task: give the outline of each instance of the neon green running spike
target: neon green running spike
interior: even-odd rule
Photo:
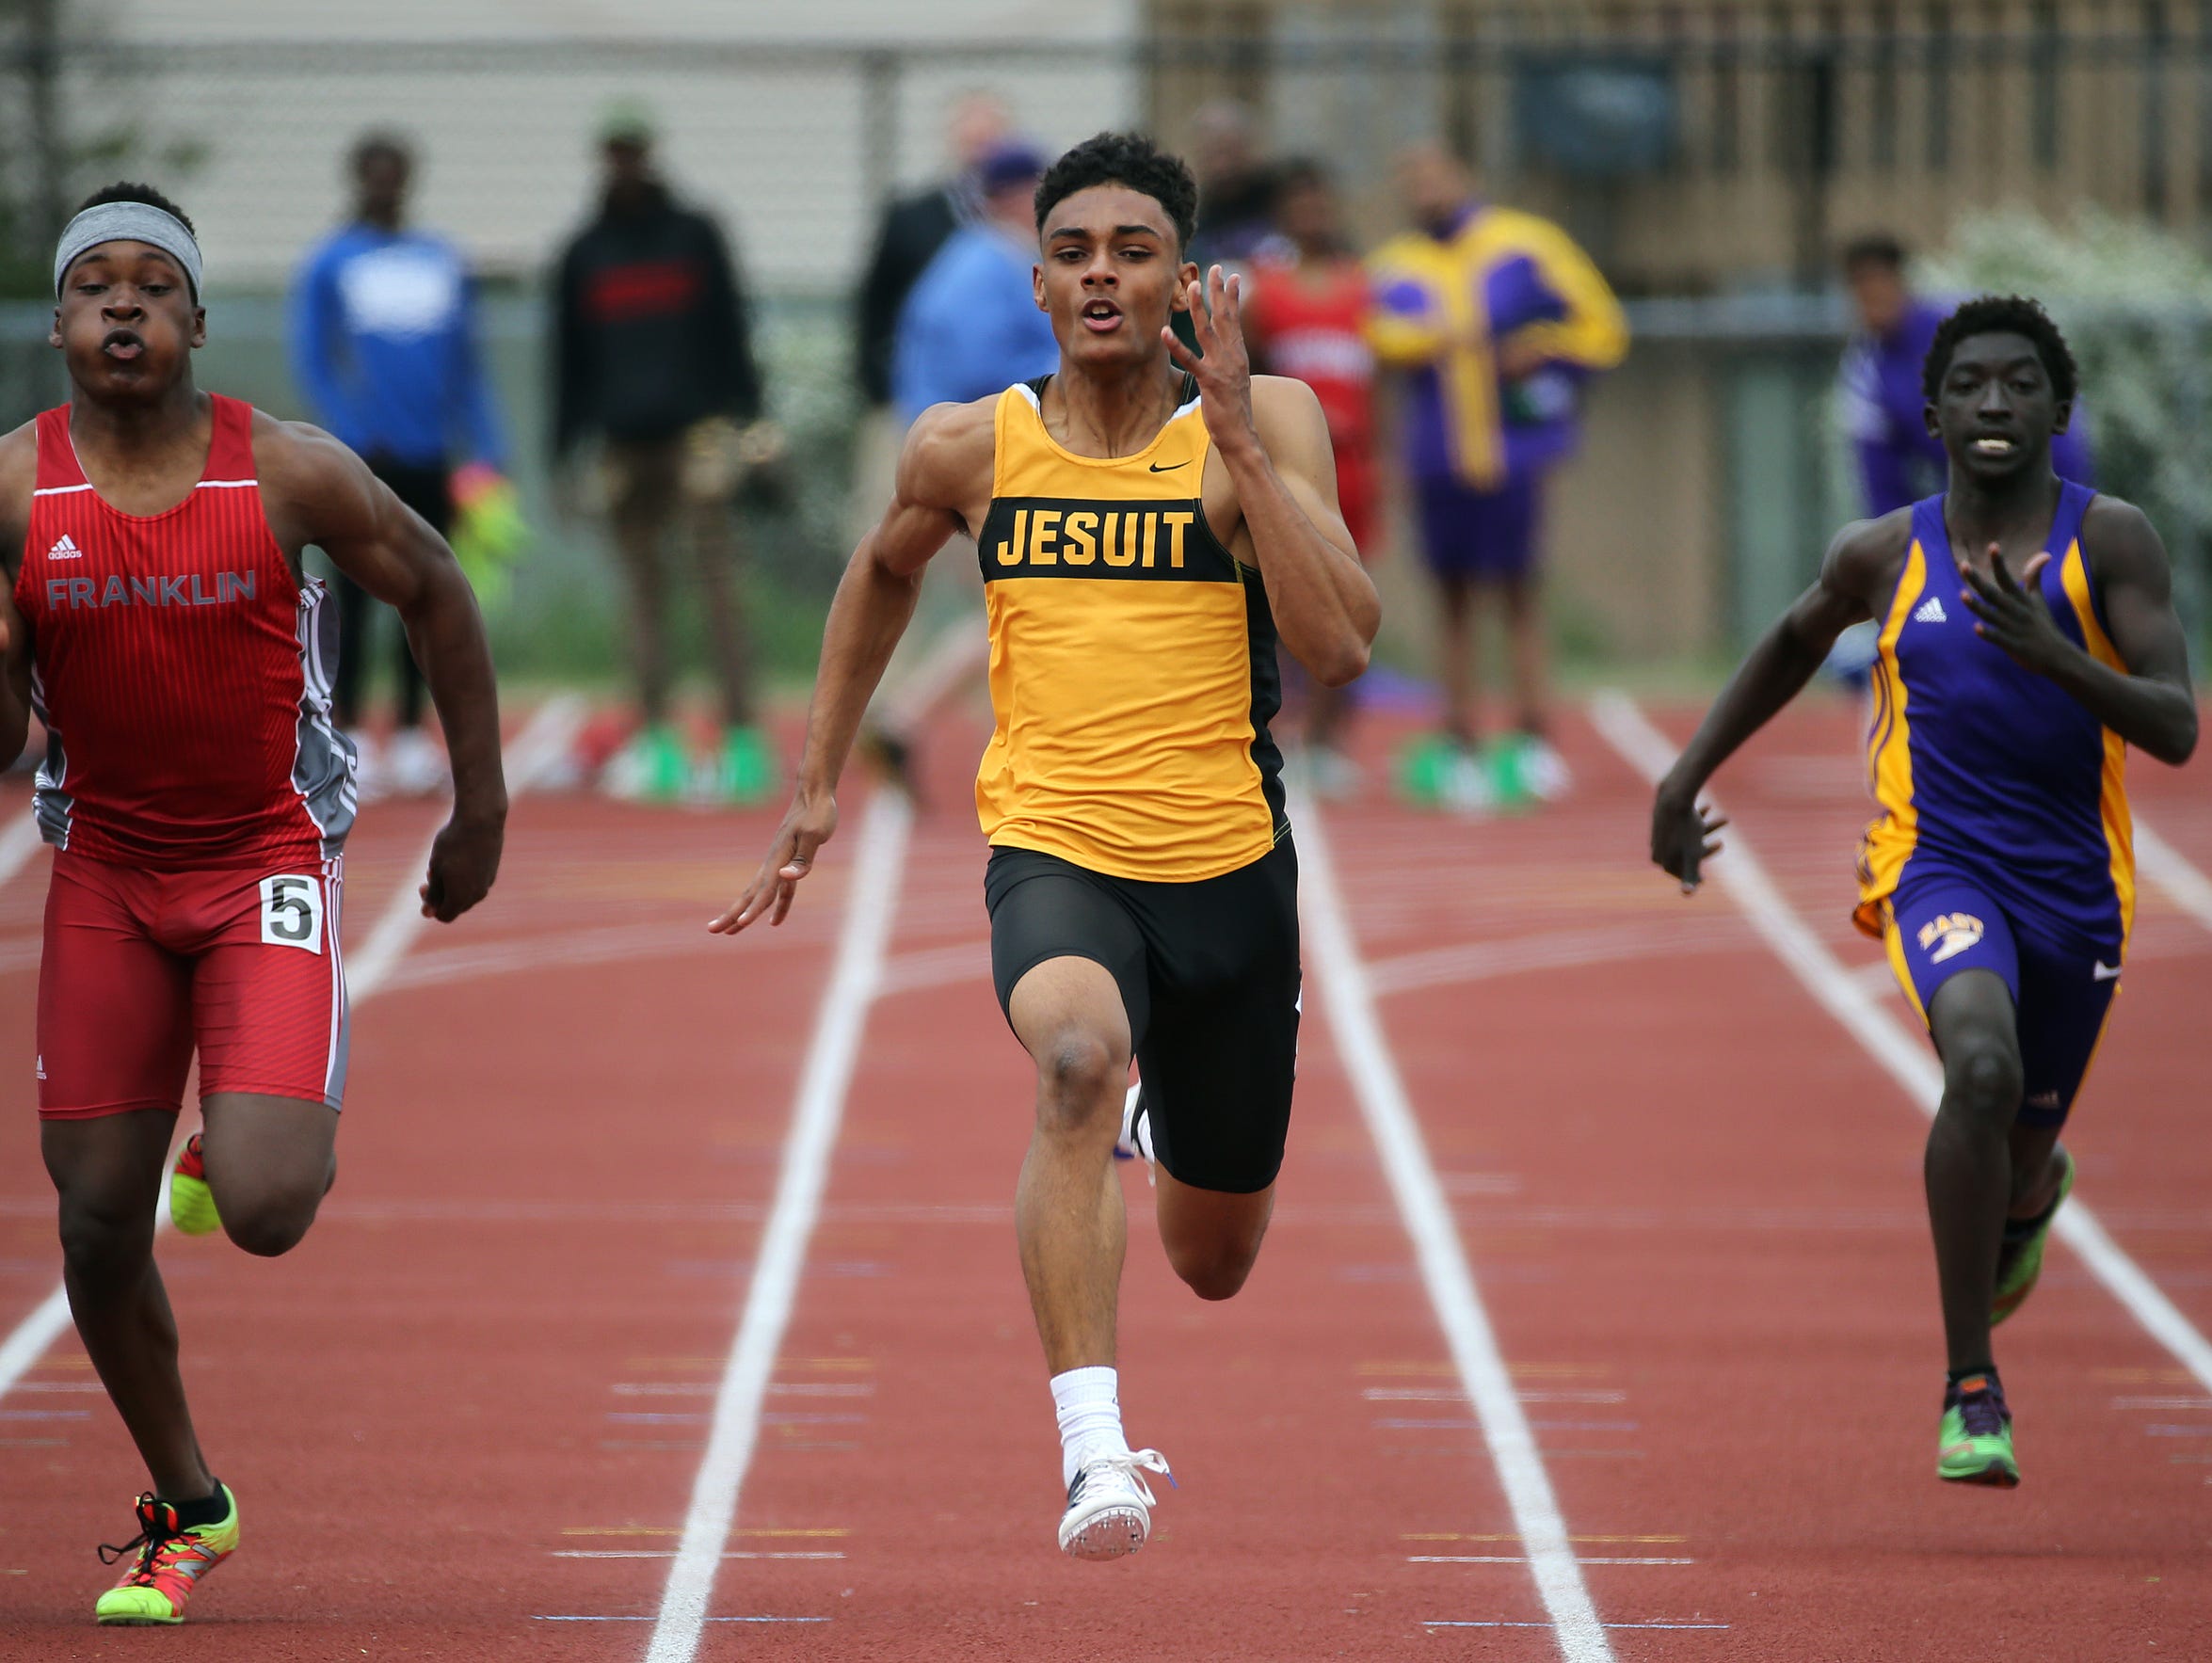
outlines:
[[[1991,1312],[1991,1326],[2002,1323],[2023,1304],[2039,1281],[2048,1234],[2056,1217],[2075,1184],[2076,1167],[2071,1156],[2060,1151],[2063,1166],[2056,1197],[2033,1232],[2018,1244],[2010,1244],[1999,1262]]]
[[[182,1234],[196,1236],[210,1234],[220,1228],[220,1220],[205,1174],[201,1152],[201,1134],[196,1132],[189,1138],[174,1162],[169,1184],[169,1198],[172,1222]]]
[[[127,1561],[122,1576],[96,1603],[96,1620],[100,1625],[175,1625],[185,1621],[185,1609],[200,1577],[227,1559],[239,1543],[239,1513],[234,1495],[225,1486],[219,1486],[230,1509],[225,1518],[213,1525],[181,1527],[173,1506],[146,1494],[136,1503],[141,1534],[123,1547],[103,1549],[103,1559]]]
[[[2020,1483],[2020,1471],[2013,1450],[2012,1415],[2004,1401],[2001,1388],[1992,1374],[1966,1377],[1948,1388],[1939,1432],[1938,1477],[1946,1481],[2012,1489]]]

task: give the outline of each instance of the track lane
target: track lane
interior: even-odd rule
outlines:
[[[306,1244],[283,1260],[259,1264],[216,1240],[164,1244],[202,1436],[244,1500],[248,1541],[173,1639],[180,1656],[245,1659],[359,1655],[606,1657],[606,1631],[533,1623],[604,1580],[606,1561],[555,1559],[553,1550],[602,1544],[563,1530],[630,1524],[681,1506],[681,1483],[649,1423],[612,1418],[606,1382],[726,1335],[713,1270],[748,1254],[774,1170],[754,1158],[751,1138],[779,1116],[825,961],[824,936],[798,928],[734,976],[709,974],[691,953],[605,970],[558,967],[390,992],[359,1018],[339,1185]],[[723,902],[741,855],[766,839],[765,817],[657,813],[595,802],[519,799],[498,899],[458,930],[425,938],[425,958],[563,919],[582,927],[656,921],[685,941]],[[10,1495],[24,1499],[0,1525],[0,1570],[11,1569],[9,1630],[42,1657],[104,1656],[115,1641],[88,1625],[88,1601],[105,1580],[88,1546],[120,1525],[137,1463],[103,1399],[53,1391],[40,1400],[82,1398],[94,1413],[58,1429],[66,1443],[7,1452]],[[92,1381],[72,1339],[32,1380],[65,1386]],[[411,855],[362,862],[411,885]],[[842,882],[825,873],[813,901],[833,913]],[[16,1218],[5,1221],[51,1238],[51,1219]]]
[[[2208,1586],[2193,1548],[2204,1468],[2168,1459],[2188,1440],[2150,1434],[2205,1416],[2147,1406],[2188,1399],[2168,1357],[2061,1256],[2025,1316],[2001,1337],[2029,1482],[2014,1495],[1949,1493],[1926,1475],[1941,1348],[1916,1174],[1923,1125],[1884,1076],[1761,950],[1577,976],[1576,1002],[1630,1029],[1626,1055],[1675,1063],[1614,1086],[1655,1112],[1616,1115],[1581,1148],[1601,1169],[1639,1180],[1615,1205],[1643,1223],[1625,1272],[1642,1286],[1641,1311],[1615,1314],[1625,1354],[1663,1357],[1677,1405],[1635,1479],[1678,1496],[1693,1526],[1684,1583],[1707,1582],[1734,1628],[1698,1655],[1915,1657],[1954,1655],[1962,1610],[1997,1655],[2086,1655],[2196,1643]],[[1875,949],[1837,923],[1850,903],[1850,854],[1866,810],[1849,784],[1851,711],[1811,708],[1785,718],[1717,783],[1794,903],[1836,950],[1871,961]],[[1614,820],[1607,844],[1642,861],[1648,800],[1641,782],[1577,733],[1569,748],[1587,762],[1583,808]],[[1648,883],[1687,922],[1711,911],[1715,894],[1686,903],[1646,868]],[[2094,1199],[2118,1221],[2154,1197],[2103,1190]],[[1606,1093],[1578,1070],[1563,1083],[1570,1102],[1602,1102]]]
[[[1162,1447],[1182,1483],[1162,1491],[1154,1540],[1133,1562],[1070,1565],[1052,1543],[1060,1502],[1050,1403],[1013,1250],[1011,1196],[1026,1137],[1034,1082],[990,995],[981,884],[984,853],[964,815],[921,825],[892,961],[938,967],[874,1010],[813,1260],[777,1380],[790,1416],[761,1447],[739,1522],[828,1531],[842,1560],[728,1565],[714,1613],[828,1618],[779,1639],[788,1650],[836,1659],[1015,1655],[1041,1657],[1404,1656],[1435,1651],[1422,1621],[1454,1606],[1451,1573],[1414,1562],[1404,1535],[1426,1521],[1495,1523],[1505,1506],[1471,1428],[1439,1440],[1397,1403],[1366,1396],[1393,1383],[1432,1383],[1451,1370],[1322,1020],[1309,1004],[1299,1101],[1275,1223],[1252,1285],[1228,1304],[1201,1304],[1165,1270],[1141,1175],[1123,1173],[1132,1216],[1120,1321],[1123,1401],[1131,1440]],[[1499,1633],[1490,1656],[1534,1659],[1558,1655],[1525,1569],[1496,1581],[1483,1609],[1531,1627]],[[710,1630],[701,1657],[751,1655],[761,1632]]]

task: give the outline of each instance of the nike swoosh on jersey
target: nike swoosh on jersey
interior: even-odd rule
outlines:
[[[1189,465],[1187,460],[1168,465],[1163,465],[1156,463],[1151,464],[1149,471],[1154,472],[1174,471]]]

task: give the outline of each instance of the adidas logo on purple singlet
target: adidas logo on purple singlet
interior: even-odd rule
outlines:
[[[48,558],[52,560],[83,559],[83,552],[66,532],[48,551]]]
[[[1948,621],[1947,615],[1942,605],[1940,597],[1931,596],[1912,614],[1913,620],[1919,623],[1941,624]]]

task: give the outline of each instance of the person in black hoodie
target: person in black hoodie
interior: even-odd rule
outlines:
[[[747,637],[733,585],[737,557],[731,504],[745,472],[777,447],[773,428],[761,420],[764,400],[742,281],[716,223],[677,200],[653,167],[651,120],[640,111],[624,107],[602,124],[603,191],[596,216],[569,242],[559,261],[553,309],[554,465],[564,469],[587,437],[602,440],[601,479],[615,542],[632,590],[632,646],[644,727],[610,767],[605,782],[619,794],[665,799],[697,794],[741,802],[761,800],[776,783],[776,765],[755,719]],[[670,675],[665,635],[665,546],[674,528],[689,545],[705,603],[725,730],[714,755],[697,765],[667,719]]]

